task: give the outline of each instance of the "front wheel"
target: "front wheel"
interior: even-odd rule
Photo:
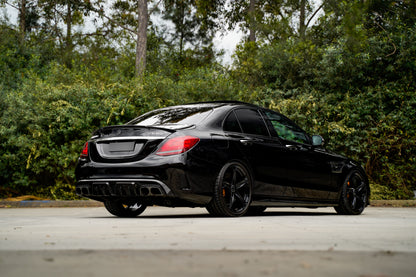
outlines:
[[[143,213],[147,206],[139,202],[128,202],[120,200],[109,200],[111,201],[106,201],[105,200],[104,205],[107,210],[107,211],[116,216],[121,217],[135,217]]]
[[[335,209],[338,214],[347,215],[358,215],[362,213],[368,202],[369,193],[369,189],[368,185],[363,176],[358,170],[352,170],[347,176],[344,182],[341,193],[339,204]]]
[[[247,211],[251,201],[252,178],[249,172],[245,166],[238,162],[231,162],[224,165],[217,177],[215,185],[213,198],[206,209],[210,212],[210,214],[218,216],[243,216]]]

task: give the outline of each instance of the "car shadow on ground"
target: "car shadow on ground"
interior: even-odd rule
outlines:
[[[321,211],[323,212],[315,211],[266,211],[259,215],[245,215],[240,218],[251,217],[273,217],[302,216],[335,216],[337,215],[335,211],[333,212]],[[176,219],[191,218],[227,218],[225,217],[220,217],[211,215],[207,213],[180,214],[167,214],[151,215],[147,215],[145,213],[137,217],[137,219],[173,219],[178,218]],[[115,216],[109,215],[105,217],[93,217],[96,218],[114,218]]]
[[[336,213],[322,212],[287,212],[289,211],[279,212],[274,211],[268,212],[267,211],[259,215],[248,215],[242,216],[242,218],[249,217],[266,217],[287,216],[330,216],[337,215]],[[211,215],[207,213],[208,214],[197,214],[175,215],[142,215],[138,217],[143,218],[153,218],[151,219],[158,218],[227,218],[225,217],[220,217]]]

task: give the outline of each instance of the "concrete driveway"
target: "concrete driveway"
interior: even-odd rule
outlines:
[[[367,208],[362,216],[339,216],[331,209],[268,209],[262,217],[220,218],[210,217],[204,209],[150,207],[139,218],[127,219],[113,217],[103,208],[53,208],[31,209],[0,209],[0,276],[109,276],[131,274],[138,276],[338,276],[384,277],[389,276],[416,276],[416,208]]]

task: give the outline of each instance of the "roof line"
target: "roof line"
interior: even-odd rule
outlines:
[[[221,104],[239,104],[250,105],[254,105],[246,102],[233,100],[217,100],[215,101],[203,101],[199,102],[187,103],[188,104],[198,104],[211,103],[216,104],[214,103]]]

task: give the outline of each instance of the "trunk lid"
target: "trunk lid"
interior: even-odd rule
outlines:
[[[90,141],[90,156],[92,161],[112,163],[137,161],[142,159],[152,153],[164,139],[175,131],[170,129],[156,127],[144,126],[121,125],[119,126],[113,126],[105,127],[95,131]]]

